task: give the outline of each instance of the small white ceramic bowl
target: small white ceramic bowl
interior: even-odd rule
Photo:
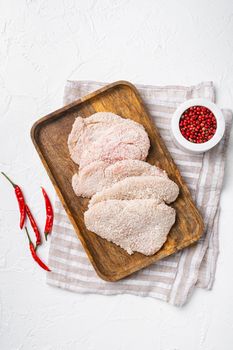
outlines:
[[[176,110],[172,118],[171,123],[171,134],[173,139],[179,148],[180,147],[182,149],[192,153],[201,153],[205,152],[209,150],[219,143],[223,136],[225,131],[225,120],[223,115],[220,109],[217,105],[206,99],[200,98],[192,99],[188,100],[179,106]],[[187,109],[194,106],[202,106],[206,107],[213,113],[215,117],[217,122],[217,126],[216,131],[212,138],[208,141],[204,143],[198,143],[198,144],[188,141],[181,133],[179,125],[179,122],[182,115]]]

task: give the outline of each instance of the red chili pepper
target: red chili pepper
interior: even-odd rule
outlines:
[[[10,178],[3,172],[1,172],[4,177],[11,183],[15,190],[16,197],[18,202],[20,213],[20,227],[22,230],[25,221],[26,215],[25,202],[24,197],[22,191],[19,186],[12,182]]]
[[[47,239],[47,235],[51,233],[53,225],[54,215],[52,205],[48,196],[46,192],[42,186],[42,192],[45,200],[46,208],[46,222],[44,231],[45,237],[46,241]]]
[[[28,232],[27,227],[26,226],[25,229],[29,242],[29,246],[31,253],[31,254],[33,258],[37,263],[37,264],[45,270],[47,271],[51,271],[48,266],[45,265],[37,255],[36,252],[36,250],[32,242]]]
[[[37,246],[41,244],[41,237],[40,232],[39,230],[36,222],[27,204],[25,206],[27,215],[29,219],[34,232],[36,237],[36,244],[35,251],[37,248]]]

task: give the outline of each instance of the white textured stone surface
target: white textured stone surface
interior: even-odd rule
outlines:
[[[33,211],[43,224],[44,208],[39,186],[44,185],[52,197],[54,191],[32,145],[29,135],[30,127],[35,120],[62,105],[63,88],[66,79],[87,79],[109,81],[124,79],[139,83],[157,84],[194,84],[204,80],[213,80],[217,88],[219,106],[233,109],[233,2],[229,0],[206,0],[174,1],[170,0],[144,1],[135,0],[87,1],[50,0],[46,1],[0,0],[0,168],[8,173],[24,187],[27,199]],[[232,232],[233,164],[233,137],[231,137],[224,188],[221,201],[220,240],[220,253],[214,290],[210,292],[197,289],[187,307],[179,309],[156,300],[125,295],[112,297],[74,294],[46,286],[44,273],[30,260],[25,235],[18,230],[18,211],[13,192],[4,179],[0,177],[0,350],[17,349],[52,350],[56,349],[107,350],[139,349],[158,350],[231,350],[233,342],[233,236]],[[48,252],[46,247],[42,252],[45,259]]]

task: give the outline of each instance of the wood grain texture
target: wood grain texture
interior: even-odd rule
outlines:
[[[131,83],[120,81],[109,85],[74,102],[46,116],[35,123],[32,128],[31,133],[32,140],[47,171],[58,195],[90,260],[99,276],[108,281],[116,281],[125,277],[138,270],[143,268],[192,244],[200,238],[204,230],[204,225],[200,214],[194,204],[190,193],[162,139],[145,108],[137,90]],[[179,197],[172,205],[176,210],[177,215],[175,224],[172,228],[164,245],[155,255],[147,257],[139,253],[128,255],[124,250],[114,244],[107,241],[86,229],[83,214],[87,208],[88,200],[76,196],[72,190],[71,181],[72,176],[79,168],[70,158],[67,145],[67,139],[76,116],[87,117],[96,112],[108,111],[118,114],[123,117],[132,119],[144,126],[149,136],[151,145],[147,161],[164,169],[168,173],[169,177],[177,183],[180,189]]]

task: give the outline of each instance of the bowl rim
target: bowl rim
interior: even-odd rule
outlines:
[[[207,99],[201,98],[195,98],[186,101],[179,106],[174,113],[171,122],[171,130],[176,142],[183,148],[190,151],[200,153],[209,150],[218,144],[222,138],[224,134],[225,130],[225,120],[222,112],[220,108],[214,103]],[[206,107],[211,110],[215,117],[217,121],[217,126],[216,131],[214,135],[211,139],[204,143],[199,144],[193,143],[185,139],[180,130],[179,123],[181,117],[185,110],[194,106],[202,106]]]

